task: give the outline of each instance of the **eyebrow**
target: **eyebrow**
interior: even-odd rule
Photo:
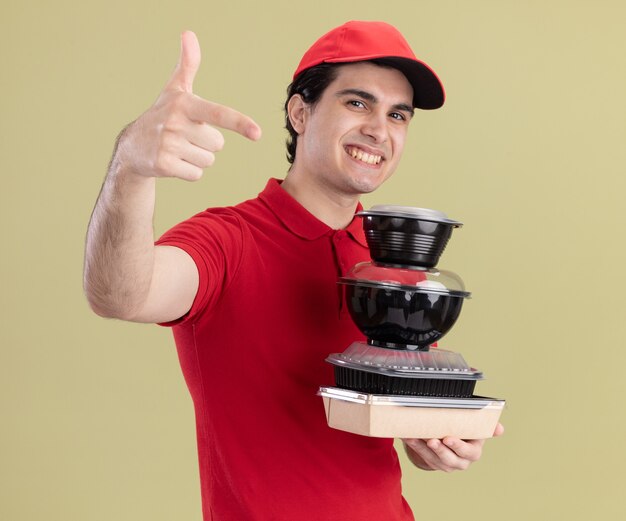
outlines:
[[[370,102],[375,104],[379,102],[378,98],[370,92],[364,91],[360,89],[348,88],[337,92],[335,96],[340,97],[347,95],[354,95],[362,98]],[[393,109],[408,112],[412,118],[414,114],[414,108],[407,104],[403,103],[399,103],[392,106]]]

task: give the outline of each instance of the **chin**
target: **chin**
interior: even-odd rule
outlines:
[[[378,189],[382,183],[354,183],[350,186],[354,192],[360,194],[366,194],[371,193]]]
[[[377,176],[375,178],[371,177],[362,177],[352,180],[352,186],[360,193],[369,193],[373,192],[379,188],[383,184],[386,179],[386,177],[381,178]]]

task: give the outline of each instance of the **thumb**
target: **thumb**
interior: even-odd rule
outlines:
[[[179,60],[174,71],[164,90],[177,90],[192,93],[193,89],[193,82],[200,65],[201,59],[201,52],[198,40],[194,32],[190,31],[184,31],[181,36],[181,47]]]

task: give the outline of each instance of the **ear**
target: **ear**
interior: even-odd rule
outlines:
[[[309,107],[300,94],[295,94],[289,99],[288,106],[288,114],[291,125],[298,134],[302,134],[305,128],[308,115]]]

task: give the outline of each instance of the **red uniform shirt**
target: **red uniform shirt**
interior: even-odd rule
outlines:
[[[282,520],[295,521],[408,520],[414,519],[401,493],[401,472],[392,439],[368,438],[328,428],[322,399],[316,395],[319,385],[333,385],[333,367],[324,361],[328,354],[345,350],[354,340],[363,338],[343,306],[337,279],[359,261],[370,259],[359,218],[354,220],[345,230],[333,230],[313,216],[280,187],[278,180],[270,180],[259,197],[234,207],[206,210],[168,231],[157,243],[181,247],[193,257],[200,274],[198,293],[189,314],[172,324],[180,361],[195,407],[204,520]]]

